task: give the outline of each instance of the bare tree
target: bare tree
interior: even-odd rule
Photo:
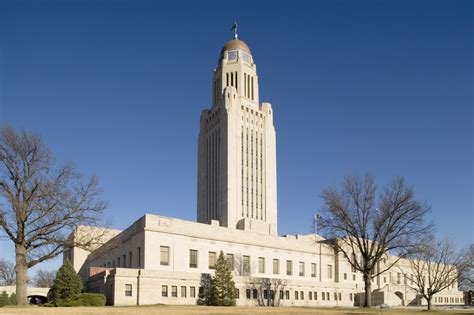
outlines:
[[[250,277],[247,282],[247,286],[251,291],[251,295],[256,295],[257,301],[258,306],[279,306],[281,298],[280,291],[283,291],[286,285],[286,281],[280,278],[276,278]]]
[[[471,244],[468,248],[463,256],[464,260],[460,264],[465,268],[461,268],[460,273],[459,286],[461,290],[466,291],[474,291],[474,244]]]
[[[86,247],[99,239],[96,234],[87,239],[83,238],[81,242],[72,244],[73,238],[67,238],[79,225],[86,225],[95,226],[99,221],[107,204],[99,199],[100,191],[97,177],[84,178],[71,163],[57,166],[52,154],[40,137],[35,134],[25,131],[16,131],[7,125],[0,129],[0,225],[5,235],[11,240],[15,247],[16,259],[16,285],[17,305],[23,305],[27,303],[27,270],[37,264],[57,256],[63,252],[66,246],[79,246]]]
[[[427,301],[427,307],[430,311],[433,296],[443,290],[455,285],[458,280],[461,273],[467,266],[463,263],[464,261],[462,253],[456,250],[451,241],[447,240],[438,242],[432,237],[419,245],[419,250],[408,257],[411,267],[412,274],[408,276],[414,284],[413,288]]]
[[[39,269],[36,273],[33,279],[33,285],[37,287],[46,288],[50,288],[56,276],[56,271],[52,270],[48,271],[49,270]]]
[[[356,176],[347,176],[343,182],[340,190],[332,187],[323,189],[322,196],[324,203],[321,214],[315,223],[336,249],[342,253],[354,269],[360,271],[363,275],[365,287],[364,307],[371,307],[371,279],[391,268],[400,258],[405,257],[415,249],[418,242],[425,234],[431,230],[432,225],[425,223],[425,216],[430,210],[429,206],[415,200],[413,186],[407,186],[402,177],[396,177],[382,192],[377,199],[375,182],[373,175],[367,174],[363,178]],[[378,262],[386,256],[388,252],[398,256],[382,269],[377,268]],[[360,259],[356,258],[360,255]]]
[[[4,259],[0,259],[0,283],[1,285],[10,286],[15,284],[15,267],[13,263]]]

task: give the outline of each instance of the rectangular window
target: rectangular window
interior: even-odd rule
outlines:
[[[401,273],[397,273],[397,284],[401,284]]]
[[[190,289],[190,296],[191,298],[195,298],[196,294],[195,289],[195,287],[191,286]]]
[[[350,295],[350,301],[353,301],[353,296],[351,292]]]
[[[210,252],[208,253],[209,259],[209,269],[215,269],[216,261],[216,252]]]
[[[189,267],[192,268],[197,268],[198,266],[198,251],[196,250],[191,249],[189,252]]]
[[[171,295],[173,297],[177,297],[177,286],[172,286]]]
[[[312,300],[312,291],[310,291],[309,294],[309,300]]]
[[[253,289],[252,292],[252,297],[253,299],[257,299],[258,297],[258,291],[255,289]]]
[[[338,299],[337,294],[338,293],[334,292],[334,300],[337,301]]]
[[[125,296],[132,296],[132,284],[125,284]]]
[[[290,291],[286,290],[288,291],[285,291],[285,299],[289,300],[290,298]]]
[[[311,266],[311,277],[316,277],[317,273],[316,272],[316,263],[312,263]]]
[[[166,285],[162,285],[162,297],[167,297],[168,295],[168,286]]]
[[[279,259],[273,259],[273,274],[279,274]]]
[[[181,286],[181,297],[187,298],[186,297],[186,293],[187,289],[186,291],[186,286]]]
[[[326,296],[328,301],[330,300],[330,293],[328,292],[326,292]]]
[[[280,290],[280,300],[283,300],[284,298],[284,291],[282,290]]]
[[[322,300],[325,300],[325,292],[322,292]]]
[[[233,271],[234,269],[234,255],[232,254],[226,254],[226,260],[230,271]]]
[[[137,249],[137,266],[140,267],[141,267],[141,249],[139,246]]]
[[[314,300],[317,300],[318,298],[316,290],[314,293]]]
[[[263,257],[259,257],[259,263],[258,267],[259,273],[265,273],[265,258]]]
[[[332,265],[327,265],[327,269],[328,279],[332,279]]]
[[[298,300],[299,298],[299,292],[297,291],[295,291],[295,300]]]
[[[304,262],[299,262],[299,276],[304,276],[305,274],[305,266]]]
[[[356,279],[356,275],[354,273],[353,275],[353,281],[357,280]]]
[[[342,295],[343,294],[339,293],[338,294],[339,301],[343,300],[342,299]]]
[[[300,291],[300,299],[303,300],[304,300],[304,292],[302,291]]]
[[[160,246],[160,265],[169,265],[169,247],[167,246]]]
[[[244,275],[246,275],[250,274],[250,256],[243,256],[243,271]]]
[[[292,275],[292,262],[291,260],[287,260],[286,263],[286,274],[288,275]]]
[[[246,297],[247,299],[251,299],[251,289],[246,289]]]
[[[347,280],[347,273],[344,273],[344,280]]]

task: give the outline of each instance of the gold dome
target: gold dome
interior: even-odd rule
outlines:
[[[246,43],[242,41],[237,39],[233,39],[233,40],[228,41],[224,46],[221,51],[221,56],[224,52],[225,51],[230,50],[234,50],[239,49],[251,54],[250,50]]]

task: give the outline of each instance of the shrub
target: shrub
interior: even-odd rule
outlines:
[[[6,291],[3,291],[0,295],[0,307],[7,306],[7,305],[11,305],[11,301]]]
[[[48,301],[54,304],[59,306],[60,303],[67,301],[75,295],[80,293],[83,287],[82,282],[80,278],[75,271],[73,267],[69,261],[66,261],[64,265],[59,269],[54,280],[50,290],[48,293]]]
[[[79,293],[81,294],[76,294],[71,297],[71,298],[67,300],[63,300],[59,301],[58,306],[74,307],[79,306],[104,306],[106,302],[106,298],[105,295],[101,294],[89,293]]]
[[[10,296],[10,301],[11,305],[16,305],[17,303],[16,297],[16,293],[12,293]]]

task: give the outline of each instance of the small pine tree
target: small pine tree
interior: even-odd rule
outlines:
[[[0,295],[0,307],[7,306],[7,305],[11,305],[11,302],[9,297],[6,291],[3,291]]]
[[[216,267],[214,275],[211,282],[210,305],[221,306],[235,306],[236,300],[235,296],[236,290],[235,283],[233,280],[232,274],[227,262],[222,251],[221,250],[215,266]]]
[[[66,262],[58,271],[51,287],[50,292],[48,292],[48,300],[55,305],[59,306],[61,302],[70,298],[76,294],[81,293],[83,286],[82,282],[80,278],[75,271],[73,267],[69,261]]]
[[[11,305],[15,305],[17,304],[16,293],[13,292],[10,296],[10,301]]]

